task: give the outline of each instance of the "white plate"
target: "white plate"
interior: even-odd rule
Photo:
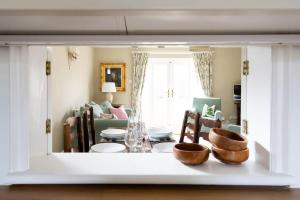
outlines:
[[[152,151],[154,153],[172,153],[173,151],[173,146],[177,143],[169,142],[165,142],[163,143],[159,143],[154,145]]]
[[[168,137],[172,135],[172,131],[168,130],[170,129],[162,128],[153,127],[148,129],[149,136],[155,138]]]
[[[104,137],[115,138],[117,138],[124,137],[124,136],[127,131],[123,129],[108,129],[104,130],[101,132]]]
[[[126,134],[120,135],[107,135],[103,133],[100,133],[100,136],[108,139],[118,139],[116,140],[120,139],[124,139],[125,135]]]
[[[99,153],[114,153],[121,152],[125,151],[126,147],[124,145],[116,143],[101,143],[99,144],[93,145],[91,148],[92,151]]]

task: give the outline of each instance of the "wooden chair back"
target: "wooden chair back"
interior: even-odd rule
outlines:
[[[68,123],[64,123],[64,152],[72,152],[72,142],[73,140],[71,130],[71,125]]]
[[[77,133],[78,148],[78,152],[84,152],[84,146],[82,132],[82,120],[80,116],[76,117]]]
[[[223,123],[219,120],[214,120],[200,117],[199,122],[199,131],[200,129],[199,137],[201,137],[205,140],[209,141],[209,135],[208,137],[209,133],[207,132],[201,132],[201,128],[203,124],[205,127],[212,128],[221,128],[222,124]]]
[[[84,111],[82,118],[83,126],[83,140],[84,148],[84,152],[89,152],[90,147],[89,136],[88,118],[88,114],[87,111]]]
[[[185,113],[183,122],[181,132],[179,143],[185,142],[184,141],[184,137],[186,136],[194,143],[199,143],[199,130],[200,126],[199,121],[200,117],[200,113],[196,112],[188,111],[188,109]],[[191,123],[192,120],[195,123]],[[192,131],[193,133],[189,132]],[[188,129],[190,130],[187,130]]]
[[[81,124],[81,117],[69,117],[64,124],[64,152],[83,152],[83,148]],[[74,147],[73,144],[75,139],[75,135],[77,137],[78,145],[78,147]],[[75,133],[72,133],[72,129],[74,131],[75,129]]]
[[[65,124],[64,125],[64,152],[89,152],[90,148],[90,146],[96,144],[96,136],[95,129],[93,112],[93,108],[91,106],[89,109],[83,112],[82,116],[75,117],[71,117],[67,119]],[[72,134],[72,127],[76,127],[76,132],[78,144],[78,148],[75,148],[72,146],[74,138],[73,138],[75,134]]]
[[[96,143],[96,134],[95,129],[94,118],[93,111],[93,107],[90,107],[89,110],[89,119],[90,129],[90,133],[92,140],[92,145],[95,145]]]

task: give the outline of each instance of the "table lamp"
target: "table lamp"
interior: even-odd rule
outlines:
[[[113,98],[113,97],[112,93],[115,92],[116,92],[116,87],[114,82],[104,82],[102,86],[102,92],[106,92],[106,100],[110,101],[112,104]]]

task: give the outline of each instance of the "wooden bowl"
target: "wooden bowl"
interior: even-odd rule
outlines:
[[[233,151],[238,151],[247,149],[247,142],[248,144],[247,138],[241,135],[224,129],[218,128],[212,128],[209,133],[209,141],[213,144],[217,146],[222,149]]]
[[[173,153],[176,158],[177,159],[183,163],[189,165],[196,165],[201,164],[204,162],[208,160],[210,150],[205,146],[201,145],[192,143],[180,143],[173,146]]]
[[[247,148],[243,150],[239,151],[230,151],[219,148],[215,146],[212,147],[212,152],[215,158],[219,160],[224,163],[229,164],[240,164],[248,159],[249,155],[249,149]]]

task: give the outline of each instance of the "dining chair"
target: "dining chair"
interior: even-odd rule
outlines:
[[[199,130],[201,130],[201,127],[204,126],[210,128],[221,128],[222,124],[223,123],[219,120],[216,120],[208,119],[204,117],[201,117],[200,115],[199,124]],[[209,132],[199,131],[199,137],[201,137],[205,140],[209,141]]]
[[[90,148],[89,135],[88,120],[88,114],[87,110],[85,111],[84,112],[82,116],[83,128],[83,143],[84,149],[83,147],[84,152],[89,152]]]
[[[200,117],[200,113],[196,112],[188,111],[188,109],[185,113],[181,131],[179,143],[183,143],[184,141],[184,137],[187,136],[187,138],[191,140],[194,143],[199,143],[199,131],[200,126],[199,121]],[[190,132],[192,131],[193,133]]]
[[[82,121],[80,116],[76,117],[77,133],[78,148],[78,152],[84,152],[84,147],[82,133],[82,124],[81,126]]]
[[[64,123],[64,152],[72,152],[72,140],[71,125],[68,123]]]
[[[83,152],[83,147],[81,125],[81,117],[69,117],[64,124],[64,152]],[[77,141],[77,146],[76,144]]]
[[[95,125],[94,120],[93,107],[89,107],[89,119],[90,129],[90,133],[92,140],[92,145],[95,145],[96,143],[96,138]]]

